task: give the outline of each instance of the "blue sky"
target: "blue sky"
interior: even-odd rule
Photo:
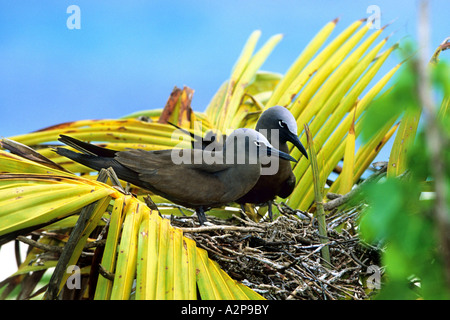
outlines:
[[[417,1],[347,1],[270,1],[266,0],[188,1],[112,1],[58,0],[54,1],[1,1],[0,9],[0,136],[7,137],[25,133],[62,122],[85,119],[116,118],[140,110],[163,107],[173,87],[187,85],[195,90],[193,105],[194,110],[203,111],[221,83],[229,77],[230,71],[250,33],[257,29],[263,31],[259,46],[272,35],[281,33],[285,36],[261,69],[284,73],[314,35],[330,20],[340,16],[340,21],[332,36],[336,35],[355,20],[369,16],[368,5],[378,5],[381,10],[381,26],[395,19],[384,34],[394,33],[388,41],[392,44],[407,37],[416,38]],[[432,48],[436,47],[442,40],[450,35],[450,24],[446,16],[450,10],[450,0],[431,0],[432,24]],[[70,30],[65,26],[69,15],[65,10],[72,4],[79,5],[81,12],[81,30]],[[380,75],[399,62],[399,56],[392,56]]]

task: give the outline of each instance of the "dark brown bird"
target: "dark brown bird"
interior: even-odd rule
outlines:
[[[289,153],[288,141],[298,148],[305,157],[308,158],[306,150],[300,141],[297,135],[297,124],[295,118],[287,108],[280,106],[274,106],[264,111],[258,120],[255,129],[264,135],[271,144],[276,148],[285,153]],[[245,202],[258,205],[267,204],[270,221],[272,218],[272,202],[276,196],[286,198],[291,194],[295,187],[296,179],[289,161],[281,159],[279,162],[278,172],[271,175],[261,175],[254,187],[246,194],[235,201],[240,204],[243,211]],[[193,134],[183,129],[179,128],[185,133],[190,134],[193,139],[197,140],[201,140],[201,145],[203,149],[211,143],[217,143],[215,138],[210,136],[206,139]],[[192,143],[193,147],[200,145]]]
[[[287,108],[280,106],[274,106],[264,111],[258,120],[255,129],[264,135],[273,146],[283,152],[289,153],[288,141],[298,148],[303,155],[308,158],[306,150],[300,141],[297,135],[297,124],[295,118]],[[291,163],[280,158],[278,172],[273,175],[261,175],[254,187],[245,195],[235,201],[243,206],[246,202],[259,205],[267,203],[268,207],[269,219],[272,220],[272,202],[276,196],[283,198],[287,197],[293,192],[296,182],[296,178],[292,170]],[[278,137],[272,134],[278,132]]]
[[[257,182],[261,173],[261,159],[269,155],[292,161],[297,161],[288,154],[273,148],[263,135],[252,129],[236,129],[226,140],[223,150],[217,151],[207,151],[199,149],[177,149],[150,151],[138,149],[132,149],[124,151],[116,151],[89,144],[67,136],[61,135],[58,140],[82,152],[78,153],[58,146],[55,151],[59,154],[96,170],[112,167],[119,178],[157,194],[177,204],[195,209],[200,223],[207,221],[204,212],[214,207],[219,207],[235,201],[247,193]]]

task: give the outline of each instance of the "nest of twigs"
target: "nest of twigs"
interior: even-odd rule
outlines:
[[[186,236],[193,238],[198,246],[208,251],[209,257],[217,262],[230,276],[246,285],[266,298],[274,300],[297,299],[368,299],[370,294],[364,281],[370,265],[380,265],[378,249],[360,241],[355,221],[364,205],[359,205],[341,212],[333,211],[327,215],[328,239],[322,242],[318,232],[317,222],[311,213],[299,213],[282,204],[277,206],[282,214],[272,222],[256,222],[234,215],[232,219],[226,221],[209,217],[209,226],[193,228],[193,219],[182,217],[172,217],[172,224],[183,229]],[[321,250],[324,246],[328,246],[331,260],[331,265],[322,259]],[[340,232],[335,231],[340,225]]]

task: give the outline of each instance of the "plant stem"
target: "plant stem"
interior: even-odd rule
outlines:
[[[305,131],[307,138],[310,157],[310,161],[312,170],[316,208],[315,216],[318,222],[320,239],[322,244],[326,243],[329,241],[327,233],[323,201],[322,185],[320,177],[320,172],[318,166],[317,158],[312,137],[309,128],[307,124],[304,124]],[[327,262],[326,266],[331,266],[329,248],[325,245],[321,250],[322,258]]]

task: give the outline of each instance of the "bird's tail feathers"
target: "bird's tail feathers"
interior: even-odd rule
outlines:
[[[105,157],[114,157],[117,151],[101,147],[88,143],[79,140],[69,136],[64,135],[60,135],[59,141],[81,152],[86,155],[98,156]]]

